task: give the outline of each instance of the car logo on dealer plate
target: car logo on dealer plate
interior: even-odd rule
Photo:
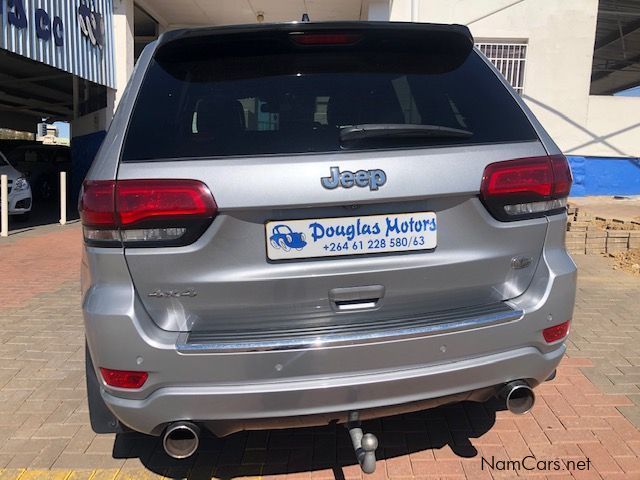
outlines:
[[[305,233],[295,232],[287,225],[276,225],[272,231],[272,235],[269,240],[273,248],[277,249],[281,249],[287,252],[293,249],[300,251],[307,245]]]
[[[330,176],[321,178],[321,183],[324,188],[329,189],[334,189],[339,186],[345,188],[350,188],[354,186],[363,187],[369,187],[371,191],[376,191],[388,181],[385,173],[382,169],[368,170],[360,170],[356,172],[346,171],[340,172],[339,167],[330,167]]]

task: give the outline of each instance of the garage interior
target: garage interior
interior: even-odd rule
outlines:
[[[92,156],[101,140],[99,135],[92,140],[91,148],[77,140],[78,129],[74,128],[74,122],[109,106],[108,88],[70,73],[0,48],[0,128],[20,132],[20,140],[0,139],[0,151],[7,155],[14,150],[24,151],[29,145],[42,145],[35,136],[39,123],[66,122],[70,124],[71,146],[67,148],[70,161],[67,195],[67,215],[69,219],[77,218],[76,201],[82,180],[88,169]],[[264,22],[301,20],[304,14],[318,20],[366,18],[368,3],[361,0],[328,0],[323,2],[299,0],[293,8],[291,4],[272,3],[265,0],[242,0],[240,9],[236,1],[204,3],[192,0],[177,3],[160,0],[141,0],[133,3],[133,59],[137,59],[147,44],[157,39],[162,29],[160,25],[168,25],[167,18],[171,19],[171,28],[206,24],[253,23],[260,17]],[[39,185],[31,185],[34,192],[32,213],[26,222],[10,217],[9,230],[19,230],[42,224],[56,223],[60,217],[59,181],[54,179],[53,193],[45,198],[39,194]],[[104,129],[96,125],[95,131]],[[68,147],[50,147],[61,149]]]
[[[37,124],[44,118],[54,121],[72,121],[74,112],[73,75],[13,53],[0,49],[0,128],[4,128],[23,131],[35,132]]]
[[[0,140],[0,150],[13,163],[37,163],[32,170],[37,171],[37,179],[30,169],[18,168],[30,181],[33,194],[32,212],[27,219],[10,219],[10,230],[57,222],[60,218],[59,170],[64,168],[68,176],[67,202],[69,218],[77,218],[75,203],[78,189],[73,177],[86,169],[74,162],[70,146],[46,146],[36,140],[35,134],[40,123],[66,122],[70,124],[79,117],[106,107],[108,89],[64,71],[10,52],[0,48],[0,128],[33,134],[31,140]],[[43,162],[54,162],[60,165],[42,165]]]

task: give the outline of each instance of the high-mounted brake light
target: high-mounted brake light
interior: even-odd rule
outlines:
[[[194,241],[209,225],[217,213],[217,206],[208,188],[201,182],[194,180],[153,179],[149,180],[89,181],[84,183],[79,205],[86,243],[91,245],[116,246],[122,243],[129,246],[176,245],[185,245]]]
[[[141,371],[131,371],[115,370],[103,368],[100,368],[101,373],[104,380],[107,385],[114,387],[128,389],[137,389],[142,387],[148,378],[148,373]]]
[[[535,217],[560,212],[565,208],[572,181],[570,169],[566,158],[560,155],[516,159],[494,163],[487,166],[484,172],[481,187],[481,199],[493,216],[499,220],[508,221]]]
[[[289,35],[293,42],[299,45],[309,46],[330,45],[352,45],[361,40],[362,36],[358,34],[346,33],[339,33],[293,33]]]

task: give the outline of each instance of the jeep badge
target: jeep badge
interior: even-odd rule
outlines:
[[[375,191],[385,184],[387,179],[385,172],[381,169],[369,170],[360,170],[356,172],[347,171],[341,172],[339,167],[330,167],[330,177],[322,177],[321,182],[322,186],[327,189],[334,189],[340,186],[344,188],[350,188],[354,186],[363,187],[369,186],[370,190]]]

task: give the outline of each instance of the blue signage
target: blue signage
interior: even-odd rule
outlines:
[[[23,2],[22,0],[7,0],[8,16],[8,22],[18,28],[26,28],[28,24]]]
[[[113,44],[113,2],[122,0],[0,0],[0,50],[5,50],[62,70],[97,84],[115,88],[115,64]]]
[[[62,20],[59,16],[55,16],[52,20],[48,12],[41,8],[36,10],[35,14],[36,32],[37,36],[45,41],[49,41],[53,35],[55,45],[59,47],[64,45],[64,25]]]
[[[51,17],[49,13],[43,8],[39,8],[35,10],[33,22],[35,26],[36,36],[44,41],[48,41],[53,37],[56,46],[60,47],[64,45],[64,24],[62,19],[58,16]],[[29,22],[24,4],[24,0],[6,0],[6,6],[7,20],[8,24],[20,29],[25,29],[29,27]],[[0,0],[0,15],[4,14],[4,2]]]
[[[104,46],[104,39],[105,35],[104,28],[104,21],[101,14],[96,11],[95,6],[90,4],[88,0],[81,0],[78,10],[78,19],[81,31],[84,36],[87,37],[93,46],[101,48]]]

